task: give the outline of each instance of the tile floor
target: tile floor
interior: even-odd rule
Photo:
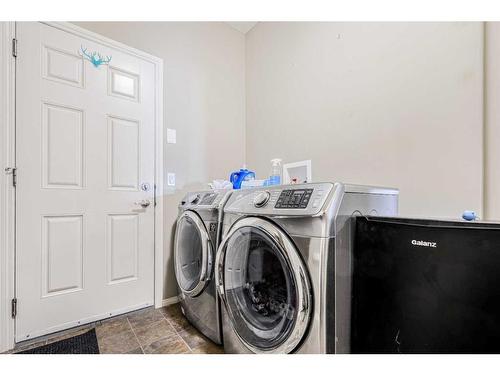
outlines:
[[[12,352],[21,351],[84,333],[95,327],[101,354],[223,354],[223,349],[209,340],[192,327],[182,314],[179,304],[175,304],[160,309],[148,308],[94,323],[74,329],[60,332],[55,334],[25,342],[16,347]]]

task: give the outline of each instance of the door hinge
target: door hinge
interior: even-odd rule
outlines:
[[[17,56],[18,51],[17,46],[17,39],[13,38],[12,41],[12,56],[16,58]]]
[[[9,167],[4,169],[7,174],[12,174],[12,183],[15,188],[17,185],[17,168]]]
[[[11,303],[12,309],[12,317],[13,319],[16,318],[17,314],[17,298],[13,298],[15,299],[12,299]]]

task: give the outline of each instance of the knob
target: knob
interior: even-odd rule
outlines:
[[[260,193],[256,195],[253,201],[255,207],[262,207],[266,205],[270,198],[270,193],[266,191],[262,192],[260,192]]]
[[[140,205],[141,207],[146,208],[151,204],[151,201],[144,199],[146,200],[140,200],[142,201],[135,202],[135,205]]]

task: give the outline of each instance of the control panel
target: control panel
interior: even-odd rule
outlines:
[[[306,209],[310,200],[314,189],[288,189],[282,191],[274,207],[278,209],[278,208],[289,209],[287,208],[298,209]]]
[[[203,195],[199,203],[199,205],[212,205],[217,197],[218,194],[214,192],[212,193],[207,193]]]
[[[227,195],[231,194],[231,191],[227,190],[211,190],[213,191],[208,191],[192,192],[187,194],[180,203],[180,206],[185,208],[194,207],[198,207],[201,209],[207,209],[218,208],[219,206],[224,200]]]

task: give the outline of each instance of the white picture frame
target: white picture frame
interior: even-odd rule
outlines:
[[[301,161],[283,164],[283,184],[291,184],[308,183],[312,182],[311,160],[305,160]]]

